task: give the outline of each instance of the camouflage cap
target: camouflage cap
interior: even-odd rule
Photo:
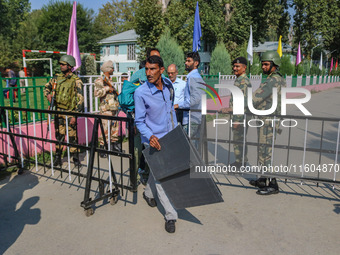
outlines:
[[[234,59],[232,63],[233,66],[236,62],[237,63],[243,64],[247,66],[247,62],[246,58],[242,57],[237,57],[239,58]]]
[[[101,70],[103,73],[111,71],[111,69],[114,69],[113,63],[110,59],[109,61],[104,62],[100,69],[101,69]]]

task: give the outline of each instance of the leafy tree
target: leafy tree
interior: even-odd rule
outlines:
[[[231,57],[231,61],[232,60],[236,58],[241,56],[246,58],[248,57],[247,50],[247,44],[249,43],[245,42],[243,44],[238,47],[237,47],[230,52]],[[227,50],[228,49],[230,48],[227,46]],[[230,45],[231,44],[226,43],[228,44],[226,45]],[[249,38],[249,35],[248,36]]]
[[[178,44],[176,40],[170,35],[170,29],[166,27],[164,34],[161,36],[159,41],[156,47],[160,50],[160,53],[164,62],[164,65],[166,69],[171,64],[175,64],[178,68],[179,74],[183,74],[184,70],[184,54],[182,49]]]
[[[9,65],[16,66],[20,63],[19,58],[21,54],[21,49],[19,50],[18,42],[16,38],[19,32],[19,28],[21,23],[25,21],[28,14],[30,8],[30,4],[28,0],[0,0],[0,53],[0,66],[4,66]]]
[[[339,33],[338,25],[340,21],[339,17],[340,3],[336,0],[323,1],[301,0],[294,0],[293,5],[295,10],[294,21],[294,35],[295,33],[294,42],[296,46],[300,42],[305,42],[304,47],[308,55],[308,59],[310,59],[311,49],[319,43],[322,42],[325,48],[331,51],[337,48],[338,43],[337,39],[340,38]]]
[[[158,0],[140,0],[137,5],[137,9],[135,15],[135,27],[136,33],[140,36],[138,43],[141,47],[143,49],[154,46],[158,43],[160,36],[163,32],[165,23],[170,28],[171,34],[178,42],[185,52],[192,51],[192,37],[194,22],[194,17],[196,5],[196,0],[172,0],[167,7],[166,12],[162,14],[162,6],[160,5]],[[219,1],[199,0],[200,18],[202,30],[202,39],[208,47],[215,44],[215,42],[223,39],[225,35],[224,19],[223,12],[223,4]]]
[[[264,7],[263,14],[265,18],[266,23],[268,24],[268,28],[266,32],[266,39],[269,41],[277,41],[282,34],[282,40],[287,43],[288,39],[288,33],[290,24],[289,23],[289,19],[290,19],[288,11],[288,0],[267,0]]]
[[[98,14],[95,20],[95,26],[101,30],[102,36],[103,38],[108,35],[112,35],[126,31],[132,29],[134,26],[134,22],[135,12],[137,4],[137,0],[133,0],[129,1],[125,0],[112,0],[104,4],[102,8],[99,9]]]
[[[278,40],[279,36],[282,35],[283,42],[288,42],[289,21],[290,19],[288,11],[288,0],[248,0],[251,5],[251,14],[252,20],[253,36],[255,44],[259,42],[263,42],[267,40],[274,41]]]
[[[163,31],[164,25],[164,19],[162,13],[162,6],[160,5],[158,0],[140,0],[137,5],[135,16],[135,21],[134,28],[136,32],[139,36],[138,41],[139,46],[142,48],[142,53],[148,47],[154,47],[158,42],[161,35]]]
[[[38,20],[38,31],[48,50],[55,50],[66,51],[67,46],[71,15],[72,15],[72,2],[51,1],[41,9],[42,13]],[[99,48],[97,45],[97,41],[99,40],[99,36],[93,25],[93,20],[94,10],[85,8],[81,4],[77,3],[77,32],[79,48],[80,52],[92,52],[99,53]]]
[[[251,6],[248,0],[240,0],[238,1],[231,1],[230,6],[231,11],[229,19],[226,25],[227,29],[226,36],[227,47],[229,51],[234,52],[235,50],[237,54],[231,54],[235,57],[241,53],[237,52],[241,45],[244,46],[245,43],[248,42],[250,30],[250,26],[252,23],[252,19],[250,15],[251,13]]]
[[[41,10],[34,10],[27,15],[27,19],[23,22],[20,25],[17,31],[18,31],[18,35],[16,37],[16,41],[18,44],[20,51],[20,55],[21,53],[21,49],[38,49],[42,47],[44,47],[44,42],[42,41],[40,36],[38,32],[37,22],[41,15]]]
[[[41,10],[35,10],[28,14],[26,20],[19,25],[18,29],[18,33],[15,39],[12,44],[13,50],[12,56],[15,60],[13,61],[18,63],[17,66],[20,67],[22,66],[22,49],[44,49],[44,43],[41,39],[40,34],[39,36],[37,25],[37,21],[41,14]],[[44,71],[46,71],[46,75],[50,75],[49,68],[49,62],[35,61],[27,62],[28,67],[34,67],[35,74],[40,75],[44,75]],[[37,58],[41,57],[41,54],[35,53],[29,53],[29,58]]]
[[[225,74],[231,74],[232,69],[231,66],[231,62],[230,55],[227,50],[224,44],[220,42],[216,46],[212,53],[210,64],[210,74],[213,75],[217,75],[218,73]]]
[[[30,9],[30,5],[29,0],[1,0],[0,3],[0,34],[1,34],[6,38],[10,39],[14,39],[17,34],[17,29],[20,23],[25,20],[26,16],[28,13]]]
[[[195,9],[197,0],[177,0],[171,1],[164,16],[165,23],[170,27],[172,36],[176,38],[182,48],[186,52],[192,51],[192,44]],[[222,41],[225,37],[225,24],[223,11],[225,10],[222,1],[199,0],[199,10],[202,33],[202,39],[207,47],[215,45],[216,41]]]

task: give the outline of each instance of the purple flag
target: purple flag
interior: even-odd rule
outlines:
[[[76,21],[76,16],[77,18],[76,11],[76,6],[77,4],[75,0],[73,3],[73,10],[70,25],[70,29],[69,34],[67,51],[67,55],[71,55],[75,58],[76,64],[76,66],[71,70],[74,71],[80,67],[81,65],[81,61],[79,49],[78,44],[77,34]]]
[[[301,61],[301,54],[300,41],[299,43],[296,59],[296,67]]]
[[[333,58],[332,56],[330,68],[330,73],[332,71],[333,67]]]

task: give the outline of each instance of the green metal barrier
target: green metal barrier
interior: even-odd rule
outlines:
[[[32,109],[47,109],[48,103],[47,99],[44,97],[43,93],[45,85],[52,77],[30,77],[22,78],[18,77],[14,78],[8,78],[0,77],[0,92],[2,96],[0,98],[0,106],[21,107]],[[7,86],[7,81],[17,79],[17,85],[14,87]],[[14,114],[11,114],[10,119],[11,123],[17,124],[19,116],[14,116]],[[32,115],[29,111],[26,116],[20,116],[23,122],[23,118],[27,118],[29,122],[33,121]],[[20,86],[20,80],[27,80],[29,86]],[[35,112],[35,119],[40,121],[40,116]],[[47,116],[43,114],[41,119],[46,120]],[[25,93],[24,93],[20,90],[25,90]]]
[[[292,76],[292,86],[290,87],[296,87],[297,85],[297,74],[296,76]]]
[[[306,75],[303,75],[302,77],[301,86],[306,86]]]

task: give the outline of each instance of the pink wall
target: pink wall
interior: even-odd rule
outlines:
[[[43,150],[50,151],[50,143],[44,143],[41,141],[36,140],[36,149],[34,140],[25,138],[15,137],[15,142],[20,154],[21,149],[20,144],[20,140],[22,140],[23,155],[27,155],[28,151],[30,156],[35,156],[35,149],[39,155]],[[78,118],[78,140],[79,144],[86,144],[86,127],[87,125],[88,139],[88,143],[91,142],[94,120],[93,118]],[[34,134],[34,127],[33,123],[26,125],[21,125],[21,134],[26,135],[45,138],[50,139],[50,134],[46,138],[47,130],[47,121],[42,122],[36,122],[36,126],[35,135]],[[14,151],[12,143],[8,135],[0,135],[0,151],[7,154],[9,150],[11,155],[14,155]],[[54,122],[53,120],[50,126],[51,130],[52,140],[55,140],[55,135]],[[19,125],[15,125],[14,131],[11,126],[12,133],[16,134],[20,134],[20,130]],[[126,134],[126,123],[122,121],[122,126],[123,136],[127,135]],[[126,115],[122,112],[117,116],[122,117],[126,117]],[[52,142],[52,150],[55,151],[55,146]],[[0,157],[0,164],[5,161]],[[2,131],[8,131],[5,127]],[[10,146],[8,151],[8,142]],[[101,133],[99,130],[99,136]]]

